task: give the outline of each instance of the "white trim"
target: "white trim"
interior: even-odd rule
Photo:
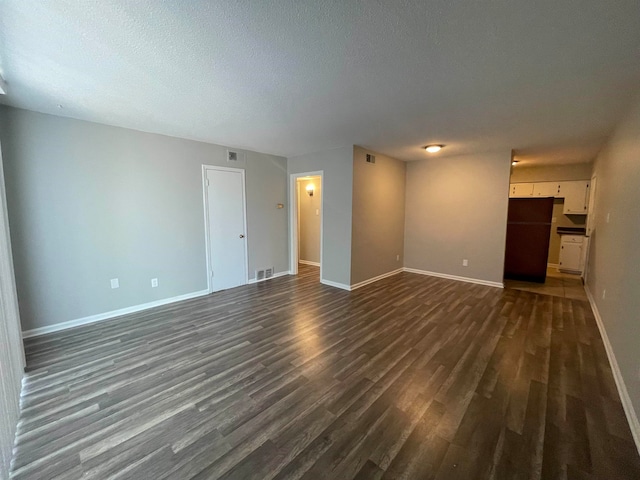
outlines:
[[[321,222],[320,229],[320,280],[323,284],[323,270],[322,266],[323,262],[324,233],[324,209],[325,203],[324,174],[323,170],[316,171],[297,173],[293,173],[289,175],[290,182],[289,187],[289,203],[290,207],[289,214],[289,249],[290,253],[289,274],[293,275],[297,275],[298,271],[299,252],[298,237],[298,200],[297,179],[308,176],[320,176],[321,196],[320,218]],[[329,282],[324,284],[330,285]]]
[[[280,272],[276,273],[270,277],[259,280],[257,280],[254,278],[249,280],[248,284],[254,284],[259,283],[276,278],[290,274],[289,271],[283,271],[285,272]]]
[[[213,293],[213,288],[211,278],[211,268],[210,235],[210,231],[208,209],[208,199],[207,170],[214,170],[241,173],[242,181],[243,213],[244,215],[244,231],[245,239],[244,246],[245,256],[244,260],[245,264],[245,284],[249,284],[249,266],[248,257],[247,212],[245,170],[240,168],[223,167],[203,164],[202,169],[203,201],[205,237],[206,261],[206,272],[208,293]]]
[[[366,280],[351,285],[350,290],[352,291],[354,290],[383,279],[403,272],[404,268],[400,268],[393,271],[388,272]]]
[[[640,422],[634,408],[629,394],[609,339],[601,316],[594,298],[588,286],[585,284],[585,290],[604,344],[618,392],[620,396],[622,405],[628,421],[630,429],[638,451],[640,454]]]
[[[499,288],[504,288],[504,284],[501,282],[496,282],[479,279],[446,274],[435,272],[427,271],[404,267],[403,271],[417,274],[437,277],[464,282],[477,284]]]
[[[548,268],[552,268],[559,269],[559,264],[552,263],[548,263],[547,266]]]
[[[333,287],[349,291],[352,289],[349,285],[339,283],[324,279],[320,279],[320,283]]]
[[[298,264],[299,263],[312,266],[320,267],[321,265],[321,263],[304,260],[298,260]]]
[[[34,337],[75,327],[89,324],[121,316],[177,302],[199,297],[210,294],[208,290],[202,290],[173,297],[159,300],[94,315],[64,322],[49,326],[41,327],[21,332],[24,338]]]

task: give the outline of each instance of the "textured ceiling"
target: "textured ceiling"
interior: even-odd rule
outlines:
[[[8,85],[8,94],[0,101],[15,107],[288,156],[356,144],[408,161],[426,157],[420,147],[428,143],[447,143],[443,156],[498,149],[514,149],[523,162],[576,162],[592,160],[640,84],[640,0],[456,0],[285,0],[201,1],[119,0],[0,0],[0,71]]]

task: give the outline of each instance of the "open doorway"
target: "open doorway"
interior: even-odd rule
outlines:
[[[322,259],[323,178],[321,172],[309,172],[291,175],[291,221],[291,274],[311,277],[319,281],[321,277]]]
[[[512,169],[510,186],[505,255],[504,287],[537,293],[582,300],[586,300],[582,277],[585,273],[589,234],[585,225],[594,210],[590,206],[591,180],[584,179],[590,176],[590,166],[543,166]]]

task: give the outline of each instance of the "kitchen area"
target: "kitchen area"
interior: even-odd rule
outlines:
[[[595,188],[595,178],[591,178],[591,164],[573,166],[569,165],[532,167],[513,167],[509,193],[509,206],[505,260],[505,287],[552,295],[586,300],[582,280],[587,272],[587,260],[590,230],[589,217],[593,207],[593,192]]]

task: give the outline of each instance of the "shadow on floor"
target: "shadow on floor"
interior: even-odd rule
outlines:
[[[505,288],[520,290],[535,293],[579,300],[588,301],[581,277],[577,275],[559,272],[556,268],[549,267],[547,271],[547,278],[544,284],[539,283],[505,279],[504,284]]]

